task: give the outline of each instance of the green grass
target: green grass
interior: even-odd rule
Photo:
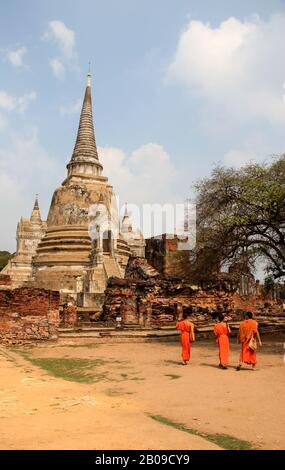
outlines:
[[[33,357],[26,351],[19,351],[18,349],[17,353],[34,365],[41,368],[54,377],[61,378],[68,381],[83,383],[94,383],[103,380],[107,378],[107,373],[96,370],[97,367],[105,364],[105,361],[101,359],[95,359],[91,360],[87,359],[71,358],[64,357],[62,358],[40,358]]]
[[[103,372],[99,372],[94,370],[95,367],[102,365],[102,361],[98,360],[79,359],[71,358],[32,358],[28,359],[35,365],[40,367],[55,377],[61,378],[65,380],[70,381],[82,383],[93,383],[106,379],[107,373]]]
[[[173,380],[177,379],[181,377],[180,375],[172,374],[165,374],[165,376],[171,378],[169,379]]]
[[[24,348],[14,347],[9,349],[35,366],[39,367],[47,372],[49,375],[69,381],[84,383],[95,383],[101,381],[116,382],[120,382],[128,380],[138,382],[146,379],[139,377],[130,375],[122,372],[120,373],[117,366],[126,367],[125,364],[129,361],[121,361],[113,359],[110,361],[102,358],[90,359],[69,357],[69,355],[64,355],[58,358],[54,357],[34,357],[32,348]],[[108,370],[103,370],[99,368],[102,366],[109,366],[112,364],[116,365],[114,371],[108,367]],[[112,376],[112,372],[119,373],[119,377]]]
[[[194,435],[201,437],[213,443],[226,450],[253,450],[252,444],[248,441],[238,439],[232,436],[225,434],[212,434],[203,432],[187,427],[183,424],[177,423],[167,418],[163,417],[159,415],[147,415],[152,419],[161,423],[165,425],[170,426],[178,430]]]

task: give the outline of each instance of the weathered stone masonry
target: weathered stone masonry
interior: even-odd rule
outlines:
[[[232,291],[216,290],[203,290],[186,282],[179,279],[174,280],[158,279],[139,280],[121,279],[114,278],[109,280],[106,292],[106,297],[103,312],[103,320],[110,322],[115,322],[117,317],[122,317],[122,325],[139,325],[145,327],[158,327],[164,325],[170,325],[174,322],[182,318],[183,312],[189,312],[193,309],[193,317],[198,321],[208,321],[212,319],[213,315],[219,311],[225,312],[232,318],[239,319],[240,315],[235,310],[234,298]]]
[[[59,312],[59,292],[41,289],[23,288],[22,289],[6,290],[0,290],[0,343],[9,344],[14,344],[23,343],[31,341],[55,340],[58,336]]]

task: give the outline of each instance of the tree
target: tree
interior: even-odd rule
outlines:
[[[5,267],[9,260],[12,256],[8,251],[0,251],[0,271]]]
[[[285,155],[268,164],[250,164],[240,169],[217,167],[210,177],[198,182],[196,186],[197,198],[197,245],[194,255],[196,259],[196,272],[202,268],[206,272],[211,272],[223,263],[233,261],[246,254],[248,260],[253,262],[260,257],[266,260],[266,271],[276,279],[285,275]]]

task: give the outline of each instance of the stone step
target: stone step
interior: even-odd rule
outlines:
[[[104,267],[108,278],[113,277],[117,277],[121,278],[122,276],[117,262],[116,259],[110,256],[106,255],[104,255],[103,258]]]

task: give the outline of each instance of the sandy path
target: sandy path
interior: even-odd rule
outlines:
[[[52,347],[48,346],[33,348],[33,357],[62,357],[103,359],[107,362],[98,368],[108,374],[104,380],[91,384],[81,384],[52,377],[41,369],[32,365],[17,354],[1,349],[0,364],[0,449],[204,449],[216,449],[215,445],[200,437],[187,434],[153,420],[147,414],[161,415],[176,422],[180,422],[191,428],[211,433],[224,433],[253,442],[255,448],[285,449],[284,427],[285,423],[285,411],[282,401],[285,380],[282,344],[280,339],[275,345],[267,343],[259,357],[259,370],[255,372],[247,371],[236,372],[234,368],[223,371],[216,368],[216,353],[215,344],[197,343],[192,351],[192,364],[183,368],[179,362],[180,346],[172,343],[150,343],[102,344],[95,348]],[[233,345],[232,361],[236,362],[238,352]]]

